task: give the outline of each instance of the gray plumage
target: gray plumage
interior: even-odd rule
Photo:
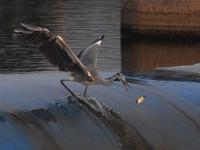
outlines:
[[[99,48],[102,41],[104,37],[104,35],[103,35],[99,37],[94,41],[85,49],[79,53],[80,54],[76,56],[74,52],[60,36],[56,35],[48,30],[48,29],[22,23],[21,23],[18,28],[14,30],[15,33],[20,36],[20,35],[29,41],[35,44],[49,61],[52,64],[56,66],[62,71],[70,71],[73,78],[73,81],[81,82],[81,83],[86,85],[86,89],[85,90],[84,95],[86,94],[87,86],[87,85],[94,84],[99,84],[110,85],[115,79],[119,79],[123,84],[127,90],[128,83],[127,83],[125,78],[123,74],[119,73],[116,74],[109,78],[105,79],[101,78],[98,73],[96,69],[97,61],[97,49]],[[61,80],[62,86],[63,84],[66,89],[66,84],[65,86],[63,82],[67,80]],[[70,93],[73,94],[73,92],[72,92],[67,88]]]

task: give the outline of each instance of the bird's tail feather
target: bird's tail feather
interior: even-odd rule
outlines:
[[[39,27],[35,26],[23,23],[20,23],[20,26],[13,31],[17,34],[32,34],[34,32],[43,30]]]
[[[31,31],[41,31],[43,29],[37,26],[32,25],[23,23],[20,23],[20,26],[25,29]]]
[[[20,28],[18,28],[13,31],[17,34],[31,34],[33,32],[31,31]]]

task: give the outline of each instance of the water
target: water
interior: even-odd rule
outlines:
[[[30,148],[29,149],[83,149],[83,150],[94,149],[100,150],[105,149],[112,149],[133,150],[133,145],[136,145],[140,149],[150,149],[148,145],[156,150],[173,149],[178,149],[187,150],[189,146],[193,150],[198,150],[200,141],[200,122],[199,118],[200,112],[200,102],[199,100],[200,86],[199,82],[185,81],[166,81],[161,79],[157,80],[152,80],[148,78],[129,78],[129,83],[131,87],[128,95],[119,82],[117,82],[112,86],[105,86],[97,85],[88,87],[87,96],[94,96],[97,101],[101,104],[106,104],[102,106],[106,111],[105,115],[100,113],[91,107],[92,111],[88,112],[86,107],[67,102],[69,94],[59,83],[59,79],[66,78],[66,72],[48,72],[25,74],[14,74],[0,75],[1,82],[0,87],[0,130],[2,134],[0,134],[0,145],[2,150],[6,150],[11,146],[18,150]],[[66,84],[74,92],[83,93],[84,87],[77,83],[69,82]],[[139,95],[146,95],[145,101],[140,106],[134,102]],[[95,117],[96,112],[99,117]]]
[[[196,76],[179,74],[167,72],[163,75],[158,73],[152,78],[142,76],[130,77],[135,73],[141,72],[146,74],[156,68],[166,67],[177,70],[188,68],[189,72],[198,73],[200,59],[200,55],[199,51],[200,47],[198,43],[143,42],[123,42],[120,46],[120,0],[100,1],[95,0],[91,1],[87,0],[82,1],[78,0],[45,0],[41,1],[37,0],[32,1],[20,0],[13,1],[9,0],[0,0],[0,56],[0,132],[0,149],[67,149],[122,149],[121,143],[126,142],[129,144],[134,138],[136,145],[143,147],[144,142],[156,149],[195,149],[199,149],[200,138],[200,124],[199,117],[200,113],[199,109],[200,105],[199,97],[200,89],[199,81]],[[59,80],[66,78],[66,73],[54,71],[56,70],[34,46],[20,40],[13,36],[13,29],[21,22],[28,23],[48,28],[58,34],[62,36],[77,53],[88,45],[91,41],[97,37],[98,33],[104,33],[106,37],[99,51],[98,60],[98,67],[102,72],[103,78],[112,75],[116,71],[120,70],[130,76],[126,78],[130,84],[129,94],[126,93],[120,82],[116,82],[113,86],[102,86],[100,85],[90,86],[87,92],[88,96],[94,96],[98,102],[105,104],[117,114],[111,112],[106,118],[96,117],[83,106],[68,103],[67,96],[70,94],[59,84]],[[68,85],[73,92],[82,93],[84,87],[77,83],[68,82]],[[146,96],[144,103],[140,105],[135,104],[136,98],[142,95]],[[114,122],[111,115],[119,116]],[[130,138],[127,142],[123,136]],[[126,148],[123,149],[134,149],[132,147]],[[48,72],[37,72],[39,71],[50,71]],[[172,74],[176,77],[170,78]]]
[[[122,71],[130,74],[137,73],[147,73],[151,71],[156,68],[164,68],[176,66],[173,68],[176,70],[181,70],[179,69],[184,67],[182,66],[188,66],[183,69],[189,68],[187,70],[187,71],[195,73],[200,73],[200,64],[199,66],[200,60],[200,44],[197,42],[170,42],[166,41],[162,42],[158,42],[154,41],[154,42],[145,41],[131,42],[132,43],[124,41],[122,45],[122,49],[121,51],[122,59],[121,57],[122,63]],[[191,66],[197,64],[195,68]],[[178,67],[181,66],[183,67]]]
[[[48,28],[55,33],[62,36],[70,46],[74,49],[76,53],[87,47],[89,43],[95,39],[100,33],[106,35],[102,45],[98,53],[98,68],[102,71],[114,71],[112,72],[120,71],[131,74],[134,73],[141,72],[145,73],[150,71],[155,68],[162,67],[193,65],[200,62],[200,55],[199,51],[200,45],[196,42],[189,43],[163,42],[138,42],[130,41],[132,42],[123,41],[121,46],[120,39],[121,35],[120,34],[120,6],[121,8],[120,0],[112,0],[108,1],[104,0],[100,1],[96,0],[92,1],[87,0],[83,1],[75,0],[49,1],[45,0],[41,2],[40,0],[30,1],[21,0],[11,1],[0,0],[0,6],[0,21],[2,22],[0,25],[0,73],[23,73],[39,71],[45,71],[56,70],[56,68],[49,63],[44,57],[41,52],[27,42],[25,42],[13,36],[13,29],[21,22],[32,24]]]
[[[120,0],[112,0],[108,1],[104,0],[100,1],[96,0],[92,1],[88,0],[81,1],[77,0],[47,1],[48,0],[41,1],[37,0],[31,1],[22,0],[10,1],[1,0],[0,3],[0,14],[1,12],[0,20],[1,24],[0,25],[0,73],[11,73],[56,70],[53,66],[48,63],[44,57],[34,46],[20,40],[13,36],[13,29],[21,22],[32,24],[48,28],[55,33],[62,36],[77,53],[88,46],[100,33],[105,35],[105,39],[103,42],[102,46],[99,50],[98,57],[98,68],[102,70],[120,70],[121,61],[120,42]]]

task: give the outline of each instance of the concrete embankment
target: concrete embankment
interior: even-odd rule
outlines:
[[[156,34],[159,38],[163,36],[165,37],[180,37],[185,39],[194,38],[200,38],[200,1],[194,0],[122,0],[122,19],[121,24],[123,36],[127,36],[132,37],[134,34],[134,37],[146,37],[146,38],[154,36],[155,38]]]

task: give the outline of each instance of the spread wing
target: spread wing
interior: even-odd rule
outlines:
[[[83,64],[84,65],[92,72],[95,73],[97,73],[96,69],[97,61],[97,51],[100,46],[101,43],[104,37],[104,35],[103,35],[99,37],[93,42],[85,49],[80,52],[78,56],[78,57],[81,61]]]
[[[21,35],[27,39],[29,41],[37,45],[37,46],[49,61],[51,63],[56,66],[58,66],[60,70],[67,71],[78,71],[87,77],[88,79],[93,80],[93,78],[89,71],[81,62],[70,47],[67,45],[61,37],[54,34],[48,30],[48,29],[35,26],[22,23],[21,23],[19,27],[20,28],[15,29],[14,31],[16,34]]]

